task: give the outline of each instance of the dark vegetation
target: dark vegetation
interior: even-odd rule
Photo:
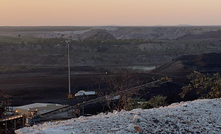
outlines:
[[[194,72],[188,75],[187,77],[190,81],[190,82],[187,86],[183,86],[182,89],[184,90],[180,94],[182,98],[185,98],[185,96],[190,96],[194,99],[199,98],[220,98],[221,96],[221,78],[219,73],[209,74],[203,74],[199,72],[195,71]]]

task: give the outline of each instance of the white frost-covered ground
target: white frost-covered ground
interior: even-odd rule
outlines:
[[[169,106],[151,109],[135,109],[131,111],[126,111],[116,112],[106,114],[102,113],[95,116],[87,117],[81,117],[64,121],[56,122],[49,122],[39,125],[35,125],[32,127],[27,127],[14,131],[18,134],[120,134],[141,133],[146,134],[157,133],[155,134],[161,133],[165,134],[170,133],[179,133],[187,134],[185,133],[208,134],[221,134],[221,98],[217,99],[206,99],[191,101],[187,102],[175,103]]]

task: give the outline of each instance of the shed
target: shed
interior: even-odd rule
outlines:
[[[57,109],[59,109],[66,106],[66,105],[55,104],[49,103],[32,103],[34,104],[30,104],[21,106],[15,108],[15,112],[19,114],[25,114],[30,113],[28,112],[35,113],[37,115],[43,114],[49,112],[53,111]]]

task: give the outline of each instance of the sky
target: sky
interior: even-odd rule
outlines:
[[[110,25],[133,26],[144,26],[167,25],[179,25],[183,24],[194,25],[221,25],[221,0],[0,0],[0,26],[97,26]]]

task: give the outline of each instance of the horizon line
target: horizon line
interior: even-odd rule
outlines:
[[[219,25],[194,25],[184,24],[180,24],[178,25],[19,25],[17,26],[13,25],[9,26],[5,25],[1,26],[0,27],[192,27],[196,26],[194,27],[203,26],[221,26],[221,24]]]

